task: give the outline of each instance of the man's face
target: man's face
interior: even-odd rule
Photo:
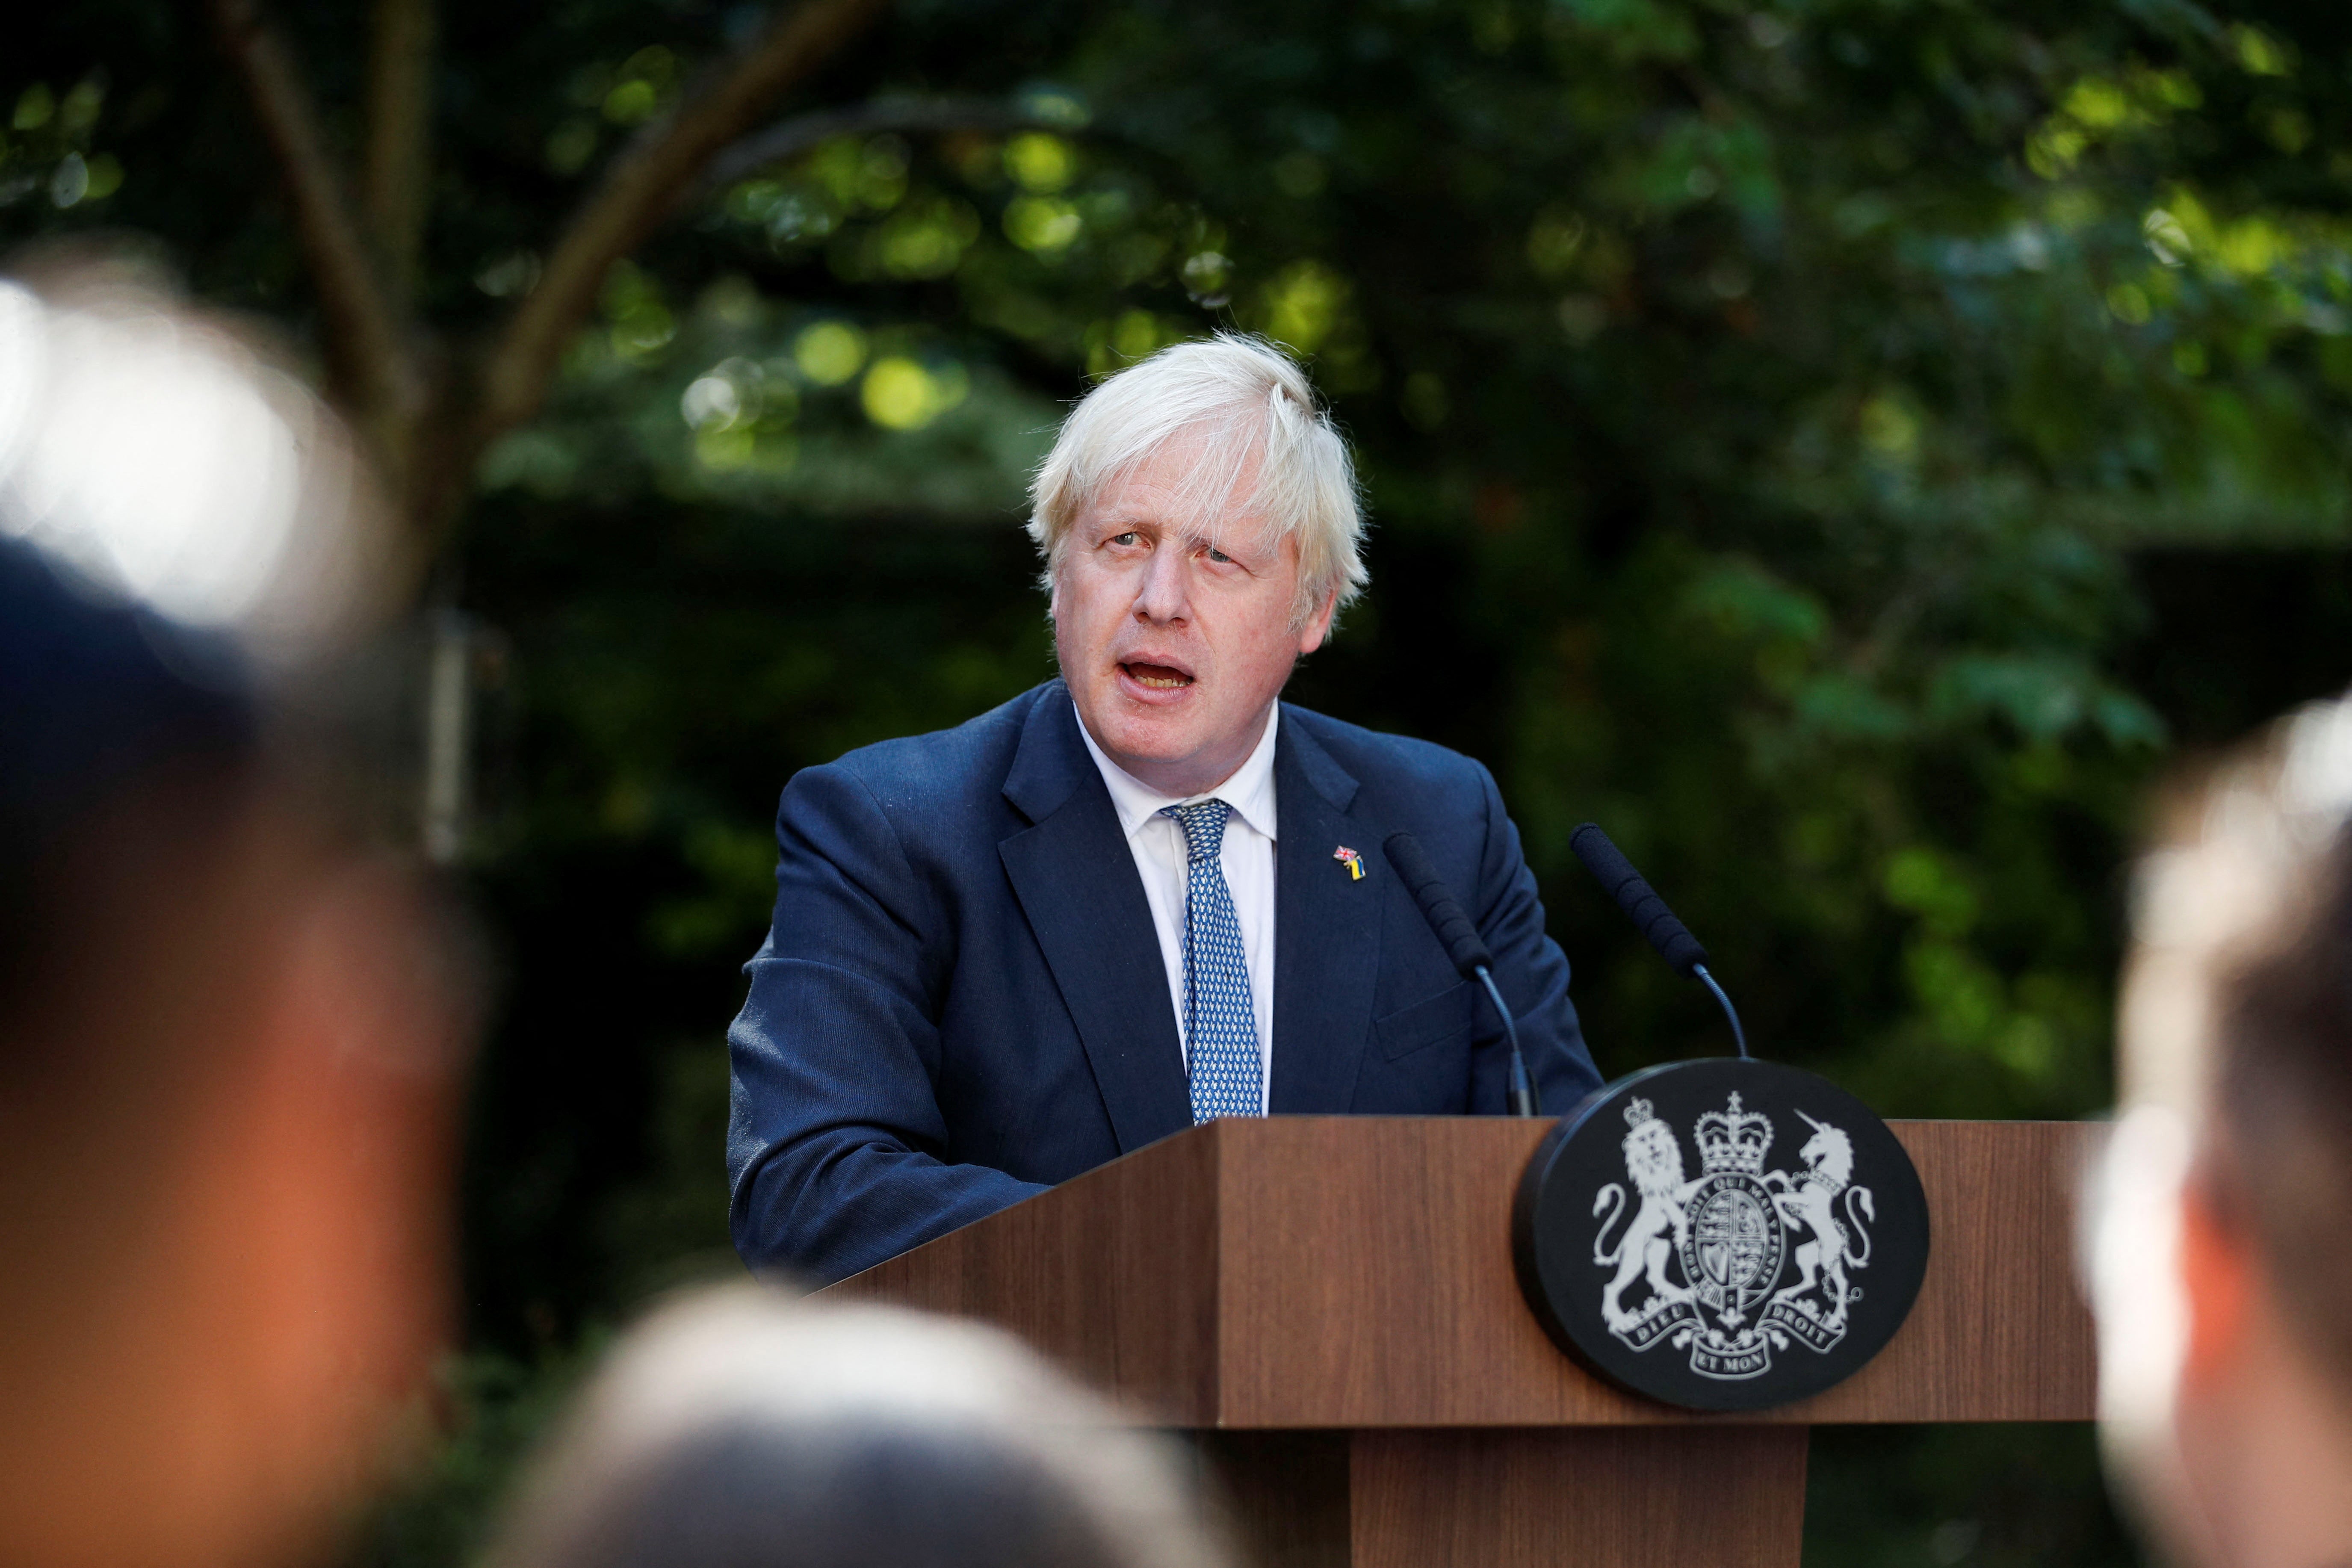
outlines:
[[[1299,554],[1295,540],[1269,541],[1255,518],[1230,515],[1202,520],[1187,514],[1177,490],[1194,449],[1173,442],[1102,493],[1072,524],[1052,596],[1057,656],[1082,719],[1098,746],[1126,771],[1163,794],[1180,797],[1209,791],[1233,774],[1262,737],[1264,718],[1300,655],[1319,647],[1331,619],[1334,595],[1301,626],[1291,622],[1299,584]]]

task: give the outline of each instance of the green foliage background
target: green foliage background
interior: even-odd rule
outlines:
[[[2149,785],[2181,760],[2346,679],[2347,410],[2352,410],[2352,26],[2339,7],[1862,0],[1302,0],[1293,5],[908,0],[792,110],[869,105],[868,128],[706,192],[610,281],[545,417],[496,448],[436,582],[496,637],[483,811],[467,864],[503,977],[475,1108],[467,1189],[468,1348],[450,1384],[457,1431],[434,1469],[361,1542],[372,1562],[462,1559],[512,1458],[603,1329],[667,1284],[725,1272],[722,1030],[767,916],[772,801],[791,771],[870,740],[955,722],[1045,677],[1051,650],[1019,521],[1024,473],[1088,378],[1222,321],[1269,333],[1307,355],[1358,446],[1372,518],[1373,592],[1292,693],[1339,716],[1434,738],[1490,762],[1522,826],[1604,1071],[1719,1047],[1708,1008],[1622,931],[1565,851],[1574,824],[1599,818],[1707,938],[1762,1049],[1833,1075],[1890,1115],[2081,1116],[2105,1104],[2125,861]],[[252,123],[194,20],[160,4],[96,0],[16,24],[0,71],[0,237],[107,229],[142,237],[200,294],[310,331],[314,304]],[[443,16],[425,301],[454,342],[530,283],[546,234],[615,145],[760,15],[698,0],[568,0],[550,7],[455,7]],[[2079,1430],[1823,1433],[1815,1445],[1807,1560],[1819,1564],[2125,1562]],[[338,129],[352,132],[365,16],[341,5],[287,13]]]

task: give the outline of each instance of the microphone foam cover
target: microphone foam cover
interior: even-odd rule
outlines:
[[[1492,969],[1493,960],[1475,926],[1454,900],[1427,856],[1410,833],[1400,829],[1384,841],[1385,853],[1459,972],[1468,978],[1481,966]]]
[[[1575,829],[1570,840],[1571,849],[1618,903],[1622,910],[1673,968],[1688,979],[1696,967],[1707,962],[1707,952],[1596,824],[1587,823]]]

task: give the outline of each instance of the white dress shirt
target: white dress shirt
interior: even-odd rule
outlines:
[[[1258,1114],[1265,1114],[1271,1063],[1276,889],[1276,794],[1272,772],[1278,726],[1278,704],[1270,704],[1264,734],[1236,773],[1211,791],[1187,797],[1166,797],[1133,777],[1108,758],[1079,719],[1082,737],[1106,784],[1141,879],[1162,952],[1180,1040],[1189,1051],[1183,1030],[1185,987],[1184,948],[1189,863],[1182,829],[1175,820],[1158,815],[1165,807],[1215,798],[1230,806],[1220,860],[1236,914],[1250,984],[1258,1040]]]

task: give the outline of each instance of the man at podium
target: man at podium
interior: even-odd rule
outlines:
[[[1277,700],[1291,670],[1364,584],[1361,518],[1349,454],[1298,366],[1264,342],[1226,334],[1170,349],[1105,381],[1076,407],[1034,480],[1031,531],[1044,556],[1060,676],[953,730],[880,743],[795,775],[778,809],[778,901],[731,1041],[730,1225],[745,1263],[828,1280],[859,1270],[1200,1121],[1274,1113],[1496,1114],[1507,1104],[1503,1025],[1455,968],[1381,850],[1390,833],[1411,831],[1488,944],[1542,1104],[1561,1112],[1598,1082],[1568,994],[1569,974],[1492,776],[1477,763],[1432,744],[1366,731]]]

